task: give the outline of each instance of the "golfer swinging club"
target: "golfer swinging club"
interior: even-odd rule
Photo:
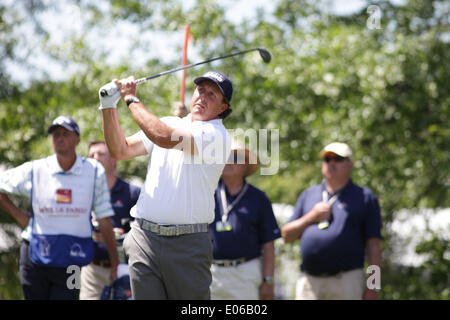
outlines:
[[[231,139],[221,121],[231,113],[230,102],[233,90],[232,84],[227,76],[217,71],[210,71],[193,80],[196,85],[190,104],[190,114],[184,118],[174,117],[159,118],[150,112],[136,96],[136,80],[132,77],[120,80],[115,79],[100,89],[99,93],[103,118],[103,128],[105,140],[112,156],[117,159],[128,159],[147,154],[151,156],[145,181],[138,202],[131,231],[127,235],[123,245],[126,253],[129,257],[129,263],[132,293],[134,299],[187,299],[198,300],[210,298],[212,247],[207,225],[214,220],[214,192],[227,159],[231,151]],[[130,137],[126,137],[120,126],[116,106],[121,97],[126,104],[141,130]],[[115,85],[120,89],[112,95],[103,97],[100,92]]]

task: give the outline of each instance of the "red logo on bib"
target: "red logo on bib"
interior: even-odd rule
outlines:
[[[57,203],[61,203],[70,204],[72,203],[72,190],[70,189],[59,189],[57,190],[56,191],[56,197]]]

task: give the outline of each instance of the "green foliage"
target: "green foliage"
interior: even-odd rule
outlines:
[[[449,251],[450,243],[449,239],[435,233],[431,233],[431,239],[422,241],[418,244],[415,252],[426,257],[424,262],[419,268],[400,266],[388,266],[383,269],[382,281],[385,285],[383,286],[382,295],[383,299],[431,299],[450,300],[450,277],[448,271],[450,267]]]
[[[18,259],[20,246],[18,245],[14,245],[8,250],[10,251],[0,252],[0,300],[18,300],[23,299],[22,291],[18,274],[19,266]]]
[[[112,79],[133,75],[139,77],[164,71],[179,65],[179,60],[168,62],[153,58],[138,66],[126,58],[116,65],[109,64],[110,49],[98,46],[87,37],[94,29],[101,35],[117,33],[113,26],[122,23],[135,26],[139,32],[130,35],[137,47],[153,48],[146,39],[138,34],[147,30],[163,31],[168,35],[181,30],[188,23],[200,60],[254,47],[266,47],[274,57],[270,65],[263,64],[256,53],[225,60],[187,71],[187,97],[194,77],[211,68],[224,70],[233,80],[235,90],[232,102],[233,113],[224,123],[229,128],[279,129],[279,171],[277,175],[251,177],[250,181],[265,191],[272,201],[294,204],[300,192],[321,180],[318,153],[325,144],[337,140],[348,143],[354,151],[353,181],[371,188],[380,200],[384,225],[390,225],[399,209],[450,207],[449,142],[450,88],[448,68],[450,64],[448,2],[411,0],[401,5],[385,1],[376,2],[382,11],[381,30],[370,30],[365,26],[368,15],[365,8],[350,16],[336,16],[324,9],[327,1],[277,0],[275,11],[268,17],[260,11],[254,19],[235,24],[225,18],[225,5],[213,0],[196,1],[188,5],[179,0],[139,1],[99,1],[95,2],[68,0],[61,2],[20,0],[11,7],[0,5],[0,164],[12,166],[53,153],[45,129],[58,114],[69,114],[75,118],[82,130],[82,141],[77,151],[86,156],[88,141],[103,138],[101,115],[98,109],[98,88]],[[79,71],[64,81],[37,78],[27,86],[12,82],[5,64],[12,61],[33,67],[28,56],[20,52],[35,50],[23,43],[19,28],[25,21],[31,23],[33,36],[44,53],[67,66],[77,65]],[[387,254],[384,268],[385,289],[383,296],[390,299],[431,298],[448,299],[448,293],[434,280],[425,285],[421,275],[426,271],[437,275],[448,266],[448,260],[436,259],[437,265],[427,264],[407,271],[412,280],[407,285]],[[149,109],[159,116],[171,115],[178,96],[179,81],[176,75],[155,79],[138,88],[139,96]],[[79,32],[68,34],[61,46],[56,46],[40,21],[41,14],[50,8],[60,8],[69,4],[78,6],[83,18]],[[147,157],[119,162],[119,173],[125,178],[145,178]],[[122,102],[119,106],[119,119],[126,135],[131,135],[139,129]],[[443,239],[436,239],[426,244],[427,251],[439,256]],[[383,231],[385,252],[390,253],[390,235]],[[0,221],[10,221],[2,211]],[[6,273],[0,268],[0,282]],[[115,50],[123,50],[119,42]]]

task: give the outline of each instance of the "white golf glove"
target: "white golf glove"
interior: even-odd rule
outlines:
[[[118,87],[115,83],[111,82],[99,88],[99,93],[100,103],[99,110],[111,108],[117,108],[117,104],[120,99],[120,92]]]

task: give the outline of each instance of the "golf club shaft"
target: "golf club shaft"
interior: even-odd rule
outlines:
[[[260,50],[260,48],[252,48],[254,49],[249,49],[247,50],[234,53],[210,59],[196,63],[183,66],[166,71],[161,73],[136,80],[137,85],[152,79],[172,73],[190,68],[203,64],[205,64],[214,61],[227,58],[238,55],[247,53],[253,51]]]
[[[261,57],[265,63],[269,63],[271,59],[271,55],[266,49],[262,48],[254,48],[230,54],[210,59],[196,63],[183,66],[176,68],[154,75],[143,78],[137,79],[136,82],[137,85],[152,79],[160,77],[169,74],[179,71],[187,69],[214,61],[231,57],[238,55],[245,54],[249,52],[255,51],[259,51]],[[117,87],[115,90],[111,90],[102,89],[99,94],[103,97],[114,94],[117,90]]]

